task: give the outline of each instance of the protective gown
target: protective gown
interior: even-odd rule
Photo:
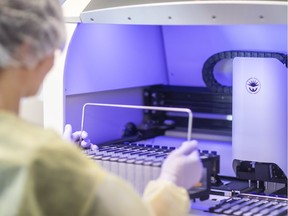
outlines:
[[[116,176],[107,172],[86,156],[69,142],[63,140],[58,134],[51,130],[45,130],[24,121],[11,113],[0,111],[0,216],[79,216],[174,216],[188,215],[190,204],[189,198],[187,192],[184,188],[180,188],[169,182],[157,180],[150,182],[146,188],[142,198],[136,193],[128,183]]]

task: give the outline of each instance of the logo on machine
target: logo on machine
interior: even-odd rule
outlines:
[[[252,94],[256,94],[260,91],[261,85],[258,79],[254,78],[251,78],[247,80],[246,84],[246,88],[248,92]]]

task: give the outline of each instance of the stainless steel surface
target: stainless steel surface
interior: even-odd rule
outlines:
[[[92,0],[81,14],[81,20],[85,23],[103,23],[126,24],[143,24],[166,25],[194,25],[245,24],[283,24],[287,23],[287,1],[226,1],[215,1],[217,0],[209,1],[178,1],[162,0],[154,1],[148,0],[136,1],[138,2],[128,0],[124,1],[120,1]]]
[[[146,5],[157,4],[167,4],[171,3],[175,4],[180,3],[189,3],[196,2],[203,4],[207,4],[211,3],[215,4],[232,3],[237,4],[241,3],[248,4],[254,1],[249,0],[249,1],[245,0],[231,0],[227,1],[227,0],[222,1],[216,0],[202,0],[198,1],[184,0],[138,0],[137,2],[129,0],[122,0],[118,1],[112,0],[102,0],[104,1],[98,0],[91,0],[87,7],[86,7],[84,11],[98,10],[99,9],[112,8],[130,6]],[[268,3],[287,2],[286,0],[263,0],[261,1],[256,1],[259,2],[257,3],[262,2],[262,4]]]

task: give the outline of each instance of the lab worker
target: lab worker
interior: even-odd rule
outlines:
[[[62,15],[61,7],[58,0],[0,0],[0,216],[9,216],[109,216],[183,216],[188,214],[190,203],[187,190],[195,184],[201,178],[202,164],[198,154],[196,141],[187,141],[169,155],[163,164],[159,178],[149,183],[146,188],[143,197],[139,196],[128,183],[116,176],[106,171],[86,157],[72,141],[81,138],[69,128],[64,133],[70,140],[65,140],[58,134],[51,130],[41,128],[19,118],[19,103],[22,97],[27,97],[36,94],[43,80],[53,64],[55,52],[63,47],[65,40],[65,28]]]

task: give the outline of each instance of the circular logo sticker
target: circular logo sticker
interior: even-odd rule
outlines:
[[[251,78],[247,80],[246,84],[246,88],[248,92],[252,94],[256,94],[260,91],[261,85],[258,79],[254,78]]]

